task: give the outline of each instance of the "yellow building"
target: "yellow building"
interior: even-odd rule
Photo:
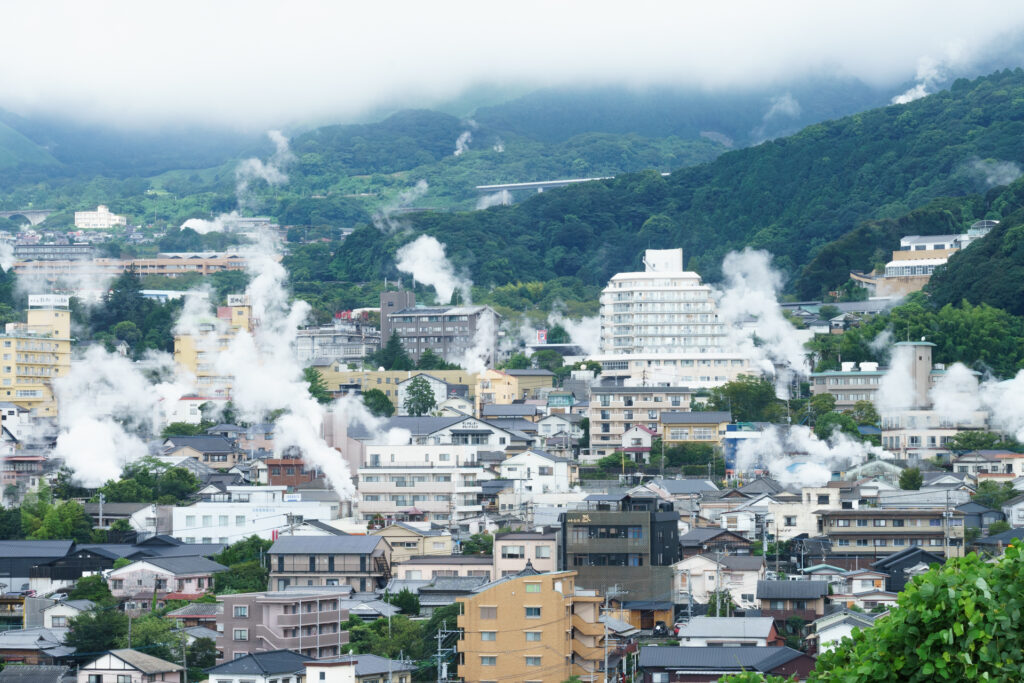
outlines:
[[[69,297],[62,295],[30,295],[26,323],[7,323],[2,341],[2,364],[0,368],[0,387],[3,399],[31,411],[34,416],[52,417],[57,415],[58,409],[52,388],[52,380],[69,373],[71,352]]]
[[[498,370],[490,369],[480,374],[476,383],[475,396],[477,400],[477,416],[484,404],[510,405],[517,400],[537,397],[540,389],[554,387],[554,374],[548,370],[538,369],[518,369]]]
[[[576,571],[537,573],[530,566],[523,572],[483,585],[473,595],[458,598],[461,608],[458,624],[464,636],[458,643],[458,676],[465,681],[528,681],[560,683],[576,675],[583,680],[597,680],[603,664],[605,629],[600,620],[601,597],[594,591],[578,590],[575,585]]]
[[[705,443],[713,445],[720,445],[728,426],[732,421],[731,413],[727,411],[716,411],[694,412],[684,411],[680,412],[662,412],[660,418],[660,432],[667,447],[692,442]]]
[[[399,406],[399,384],[420,374],[425,374],[449,384],[463,384],[470,388],[477,384],[478,375],[461,369],[455,370],[413,370],[409,371],[399,370],[393,371],[349,370],[346,363],[337,361],[328,366],[316,366],[329,390],[336,391],[341,387],[356,387],[361,391],[377,389],[383,392],[398,409]]]
[[[410,557],[435,555],[446,556],[451,556],[453,551],[453,541],[450,533],[438,530],[424,530],[402,522],[397,522],[386,527],[369,532],[373,535],[384,537],[392,548],[392,563],[406,562]]]
[[[244,295],[228,295],[227,306],[218,307],[216,317],[200,323],[197,334],[184,334],[175,336],[174,345],[174,359],[178,364],[196,377],[197,390],[204,396],[215,398],[230,396],[232,378],[219,375],[215,366],[216,357],[219,352],[225,350],[238,332],[242,330],[253,331],[250,300]]]

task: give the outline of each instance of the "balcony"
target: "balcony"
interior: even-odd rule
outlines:
[[[595,661],[599,660],[603,661],[605,651],[603,647],[589,647],[583,644],[578,639],[572,639],[571,644],[572,652],[576,655],[585,660]]]
[[[330,610],[318,612],[303,612],[295,614],[281,614],[277,615],[274,621],[275,625],[279,627],[296,627],[302,625],[322,624],[331,623],[339,623],[347,620],[348,615],[339,610]]]

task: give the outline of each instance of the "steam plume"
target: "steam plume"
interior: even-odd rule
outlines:
[[[850,468],[866,460],[869,454],[881,457],[886,454],[882,449],[853,439],[838,431],[825,441],[818,438],[807,426],[795,426],[784,430],[772,425],[759,439],[742,440],[737,450],[736,469],[740,472],[745,473],[764,468],[783,486],[807,487],[822,486],[831,480],[832,472]]]
[[[483,196],[476,202],[476,210],[483,210],[495,206],[506,206],[512,204],[512,194],[507,190],[503,190]]]
[[[445,305],[451,300],[453,292],[457,291],[461,294],[463,302],[468,304],[471,299],[471,282],[456,275],[453,266],[447,258],[444,245],[431,236],[422,235],[397,251],[397,267],[399,271],[411,274],[416,282],[429,286],[433,286],[437,294],[438,304]]]
[[[375,227],[382,232],[393,233],[403,230],[406,226],[399,220],[394,218],[394,214],[407,207],[426,194],[429,188],[427,181],[421,179],[411,188],[400,193],[394,201],[383,206],[380,211],[372,216],[372,220]]]

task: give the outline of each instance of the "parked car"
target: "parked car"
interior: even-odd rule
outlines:
[[[667,626],[664,621],[657,621],[653,629],[652,634],[653,637],[668,637],[669,634]]]

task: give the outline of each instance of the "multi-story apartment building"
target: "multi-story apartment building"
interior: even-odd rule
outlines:
[[[539,572],[552,572],[557,570],[558,554],[558,534],[552,530],[545,532],[512,532],[495,535],[493,544],[494,576],[498,578],[521,572],[529,565]]]
[[[595,460],[621,449],[623,434],[635,425],[642,425],[657,433],[661,431],[662,413],[689,410],[693,390],[677,386],[623,386],[619,384],[592,386],[589,412],[590,428],[591,458]]]
[[[576,677],[582,680],[597,680],[603,671],[605,656],[605,627],[600,621],[601,596],[595,591],[584,591],[576,587],[576,571],[541,573],[527,570],[519,574],[505,577],[479,587],[471,596],[457,598],[463,609],[458,618],[458,626],[464,635],[457,645],[459,678],[466,681],[518,680],[557,683]]]
[[[126,217],[114,214],[104,205],[99,205],[95,211],[76,211],[74,214],[74,223],[76,228],[83,229],[108,229],[112,227],[126,225],[127,221]]]
[[[232,543],[253,535],[266,539],[274,538],[278,532],[306,520],[328,521],[339,517],[339,503],[303,500],[300,494],[288,494],[286,486],[228,486],[223,492],[192,505],[174,507],[172,513],[172,534],[180,540],[189,543]]]
[[[639,383],[656,383],[704,388],[719,385],[751,372],[749,358],[733,350],[725,324],[720,320],[712,289],[703,283],[698,273],[683,271],[683,253],[681,249],[647,250],[644,257],[645,272],[620,273],[612,277],[601,296],[601,353],[593,358],[602,364],[602,376],[629,377]]]
[[[481,480],[494,478],[480,463],[477,457],[479,445],[458,445],[444,444],[366,445],[363,462],[358,471],[359,517],[367,522],[378,517],[394,521],[413,518],[446,523],[479,514],[483,510],[477,496],[482,493]]]
[[[96,247],[90,244],[18,244],[14,246],[14,260],[55,260],[90,259],[96,256]]]
[[[254,322],[252,318],[251,303],[246,295],[228,295],[227,306],[217,308],[216,317],[200,322],[196,333],[176,334],[174,341],[174,359],[178,365],[196,377],[196,385],[205,396],[221,397],[230,396],[232,382],[230,377],[222,376],[215,365],[216,356],[226,349],[237,334],[241,331],[252,331]]]
[[[376,389],[381,391],[388,397],[398,410],[403,406],[404,394],[400,389],[401,385],[417,376],[428,374],[424,371],[395,371],[349,370],[347,364],[338,361],[326,366],[316,367],[330,390],[335,391],[341,388],[351,388],[360,392]],[[475,386],[477,382],[477,374],[459,370],[430,370],[429,375],[436,380],[451,386]]]
[[[878,362],[863,362],[859,364],[852,362],[842,362],[840,370],[832,370],[811,373],[811,390],[813,395],[828,393],[836,399],[836,409],[841,410],[851,409],[859,401],[874,401],[882,377],[885,373],[885,369],[880,369]]]
[[[671,446],[692,442],[704,443],[718,445],[726,435],[727,427],[732,423],[732,414],[727,411],[714,411],[680,412],[673,411],[661,413],[660,419],[661,423],[659,430],[665,444]]]
[[[17,274],[40,278],[50,281],[65,280],[75,282],[97,281],[107,277],[115,277],[132,268],[141,275],[152,275],[175,277],[192,273],[206,276],[217,272],[246,270],[248,259],[240,254],[204,252],[163,254],[149,258],[123,259],[106,258],[51,260],[20,260],[15,262],[13,268]]]
[[[477,402],[477,416],[483,416],[483,407],[487,405],[509,405],[518,400],[534,397],[539,390],[552,388],[555,376],[550,371],[542,369],[510,369],[504,370],[488,369],[479,375],[475,389],[475,395]]]
[[[396,333],[406,351],[414,361],[418,361],[421,354],[428,349],[444,359],[455,361],[472,348],[488,349],[483,360],[489,368],[496,363],[497,342],[501,316],[489,306],[465,306],[407,307],[387,314],[387,324],[382,323],[382,333],[386,331],[389,336],[382,338],[382,344],[386,344],[391,334]],[[382,297],[382,319],[384,302]]]
[[[681,559],[678,528],[679,516],[671,503],[663,501],[651,491],[640,488],[621,494],[593,494],[561,516],[562,548],[561,566],[578,572],[580,584],[604,592],[616,584],[629,590],[629,600],[669,600],[672,593],[673,564]]]
[[[331,325],[305,328],[297,332],[294,348],[297,360],[305,366],[315,361],[335,361],[345,364],[361,364],[364,358],[380,348],[381,339],[379,330],[364,321],[336,317]]]
[[[355,590],[362,592],[383,588],[391,577],[391,549],[386,540],[378,536],[283,536],[277,539],[269,551],[270,561],[270,586],[277,590],[284,590],[290,586],[350,586]]]
[[[30,411],[33,417],[53,417],[57,415],[58,408],[52,389],[52,380],[69,374],[71,361],[71,343],[69,297],[65,295],[29,295],[25,323],[7,323],[0,342],[2,361],[0,365],[0,399]]]
[[[370,534],[385,538],[392,549],[392,562],[397,565],[413,557],[421,556],[450,556],[453,551],[453,538],[449,532],[431,528],[430,523],[422,523],[418,525],[402,522],[397,522],[373,531]]]
[[[249,653],[288,649],[316,659],[340,655],[343,647],[349,642],[348,633],[341,625],[349,619],[348,610],[343,608],[341,601],[349,593],[335,589],[311,589],[305,590],[228,594],[218,596],[224,610],[217,616],[217,636],[218,661],[230,661]]]
[[[831,544],[831,552],[838,555],[876,557],[890,555],[917,546],[947,557],[963,557],[964,513],[954,508],[923,508],[895,509],[869,508],[850,510],[822,510],[819,514],[821,521],[821,530]]]

